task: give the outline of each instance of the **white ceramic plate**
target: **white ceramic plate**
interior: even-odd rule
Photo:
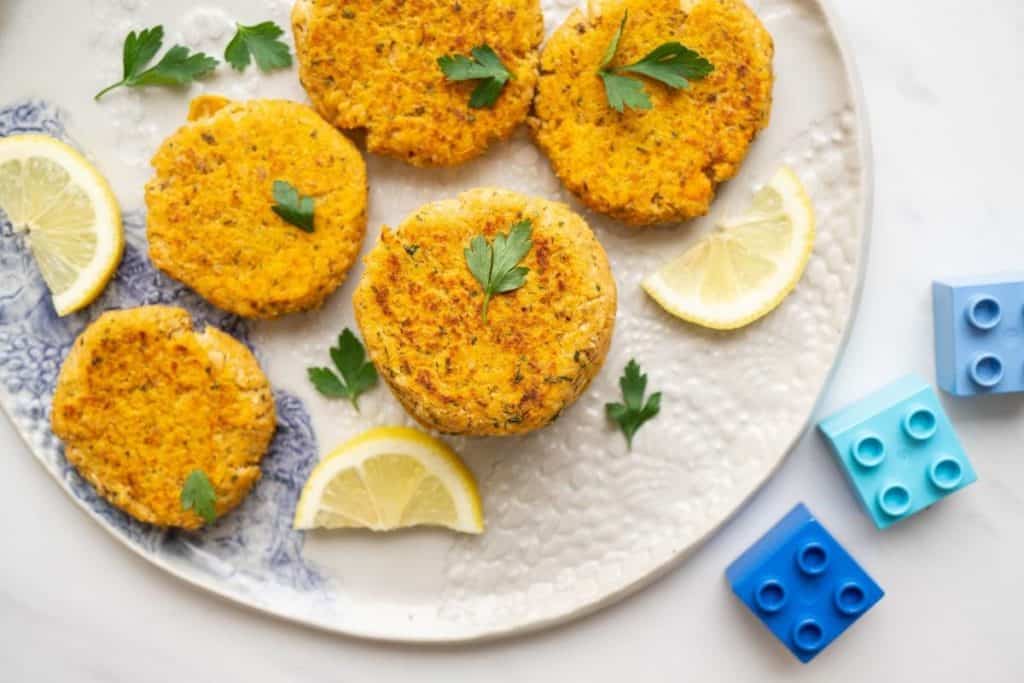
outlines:
[[[169,572],[227,598],[290,619],[352,635],[405,641],[454,641],[499,636],[565,620],[607,604],[654,579],[695,549],[771,475],[805,427],[850,327],[864,265],[871,191],[866,123],[850,61],[828,11],[816,0],[764,0],[753,4],[776,40],[776,81],[772,123],[755,144],[738,178],[725,185],[709,217],[678,228],[636,232],[584,211],[610,255],[621,298],[614,341],[606,367],[580,401],[550,427],[521,439],[449,439],[476,472],[484,495],[488,532],[478,539],[431,531],[375,536],[365,533],[296,533],[289,528],[297,492],[320,453],[370,426],[411,422],[384,386],[361,399],[362,414],[319,397],[305,380],[305,367],[325,362],[328,345],[343,326],[354,326],[350,299],[359,268],[321,312],[250,324],[210,308],[187,290],[154,271],[146,259],[141,194],[155,146],[184,120],[189,96],[211,90],[234,98],[283,97],[306,101],[293,70],[263,77],[253,68],[241,76],[225,68],[187,93],[156,89],[115,92],[96,105],[90,96],[118,76],[121,42],[128,30],[163,23],[172,41],[220,55],[236,19],[248,24],[271,18],[286,26],[290,2],[112,0],[72,3],[9,0],[1,5],[0,135],[39,129],[67,138],[87,152],[110,179],[127,213],[128,252],[117,277],[99,302],[82,314],[58,320],[24,246],[5,223],[0,236],[0,400],[38,459],[85,510],[132,549]],[[277,392],[281,425],[259,485],[243,507],[202,534],[184,534],[141,525],[108,506],[67,464],[49,428],[48,410],[58,367],[74,337],[105,308],[174,301],[253,345]],[[771,316],[741,331],[721,335],[700,330],[666,315],[638,287],[640,279],[711,226],[717,217],[743,207],[753,188],[785,162],[793,166],[808,186],[820,220],[813,258],[794,294]],[[453,170],[417,170],[391,160],[370,157],[371,200],[369,246],[383,223],[394,225],[418,205],[485,184],[571,201],[523,132],[477,161]],[[662,415],[640,430],[632,454],[604,418],[603,404],[618,397],[616,381],[627,360],[636,357],[649,372],[651,388],[664,391]],[[548,29],[558,24],[577,0],[545,0]]]

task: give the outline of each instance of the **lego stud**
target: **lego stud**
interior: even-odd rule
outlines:
[[[855,582],[849,581],[839,585],[835,592],[834,599],[834,603],[837,609],[843,614],[849,616],[856,616],[863,612],[866,606],[867,600],[867,596],[863,588]]]
[[[909,411],[905,416],[903,422],[903,428],[905,433],[911,438],[918,441],[923,441],[929,439],[935,434],[937,427],[937,418],[934,412],[928,408],[921,406],[916,406]]]
[[[793,630],[793,643],[799,649],[806,652],[813,652],[818,650],[822,647],[824,640],[824,629],[814,618],[805,618],[796,623]]]
[[[959,461],[949,456],[940,456],[931,465],[929,469],[929,478],[933,485],[944,491],[949,491],[954,489],[961,483],[963,476],[963,469]]]
[[[972,380],[981,387],[992,387],[998,384],[1003,378],[1003,363],[997,355],[989,353],[985,353],[977,355],[969,367],[969,373]]]
[[[767,613],[774,613],[780,610],[786,602],[786,591],[782,583],[774,579],[766,579],[758,586],[754,597],[758,608]]]
[[[1001,308],[999,302],[993,297],[986,295],[982,295],[972,298],[969,303],[966,310],[966,314],[968,321],[974,328],[984,331],[990,330],[999,324],[1001,317]]]
[[[891,517],[899,517],[909,510],[911,503],[911,495],[909,490],[905,487],[899,484],[891,484],[879,490],[878,499],[879,506],[884,513]]]
[[[798,551],[796,557],[797,564],[801,571],[806,574],[812,576],[816,576],[822,574],[826,569],[828,565],[828,554],[825,548],[821,544],[814,542],[810,542],[803,545]]]
[[[851,449],[853,459],[861,466],[867,468],[872,468],[878,466],[885,459],[885,447],[880,437],[873,434],[867,434],[856,439],[852,445]]]

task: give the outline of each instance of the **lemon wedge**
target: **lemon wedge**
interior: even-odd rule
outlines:
[[[124,242],[120,209],[107,182],[90,163],[69,145],[46,135],[27,134],[0,138],[0,207],[11,222],[16,233],[26,233],[26,240],[51,294],[56,312],[62,316],[81,309],[96,299],[114,274],[123,252]]]
[[[330,528],[363,528],[380,531],[419,526],[438,526],[473,534],[482,533],[484,525],[481,500],[473,476],[454,452],[443,443],[417,430],[403,427],[382,427],[370,430],[337,448],[318,464],[304,486],[295,512],[294,525],[297,529]]]
[[[805,188],[792,170],[783,166],[768,184],[755,193],[751,207],[743,215],[719,224],[713,231],[684,253],[641,282],[644,290],[666,310],[681,319],[713,329],[728,330],[745,326],[774,310],[797,284],[811,255],[815,233],[814,211]]]

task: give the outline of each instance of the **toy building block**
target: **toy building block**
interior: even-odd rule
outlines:
[[[726,576],[737,596],[799,660],[808,662],[824,649],[854,622],[883,597],[884,592],[850,555],[812,515],[801,502],[758,541],[731,564],[726,571]]]
[[[1024,273],[938,281],[932,284],[936,371],[939,386],[948,393],[959,396],[1024,391],[1024,286]]]
[[[864,507],[879,529],[883,529],[922,510],[948,495],[976,481],[976,474],[931,386],[919,377],[910,374],[819,423],[819,430],[824,434]]]

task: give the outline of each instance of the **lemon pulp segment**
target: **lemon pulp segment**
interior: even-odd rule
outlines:
[[[314,470],[303,489],[295,515],[295,527],[300,529],[323,528],[364,528],[379,531],[418,526],[440,526],[468,533],[480,533],[483,529],[482,506],[473,476],[451,449],[439,441],[417,430],[401,427],[374,428],[344,444],[326,457]]]
[[[123,232],[120,210],[107,182],[79,153],[66,144],[48,136],[30,134],[0,138],[0,206],[7,215],[16,233],[26,233],[26,240],[51,294],[57,314],[64,315],[79,310],[97,298],[115,271],[123,252]]]
[[[789,168],[781,168],[768,184],[755,193],[751,206],[743,215],[723,222],[683,254],[665,265],[642,283],[645,291],[669,312],[682,319],[713,329],[736,329],[757,320],[778,306],[799,280],[811,255],[815,232],[814,212],[803,185]]]

